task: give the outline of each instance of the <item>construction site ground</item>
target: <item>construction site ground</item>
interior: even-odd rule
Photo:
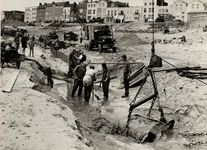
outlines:
[[[38,65],[33,61],[28,61],[24,60],[21,64],[19,75],[11,93],[1,93],[1,141],[0,145],[1,149],[96,149],[101,150],[112,149],[140,149],[144,150],[159,149],[171,150],[182,149],[186,150],[191,149],[206,149],[207,125],[206,127],[207,111],[207,85],[197,80],[179,76],[176,72],[156,72],[155,76],[158,89],[160,102],[163,108],[165,115],[175,120],[175,129],[159,134],[154,142],[141,144],[130,135],[127,137],[121,133],[127,120],[129,104],[133,99],[140,86],[130,88],[130,96],[127,98],[120,98],[125,89],[117,89],[121,81],[122,73],[122,65],[115,65],[112,74],[118,77],[110,81],[110,92],[108,102],[104,102],[100,103],[96,98],[91,97],[89,104],[84,101],[83,97],[77,97],[71,98],[72,79],[67,82],[60,80],[54,79],[54,88],[50,88],[46,85],[46,76],[38,69]],[[189,29],[189,30],[172,34],[155,33],[155,38],[160,40],[155,45],[155,53],[163,59],[163,67],[159,68],[155,68],[155,70],[162,69],[173,68],[168,62],[177,67],[196,66],[200,66],[206,69],[207,61],[207,53],[206,49],[207,45],[207,33],[202,31],[202,29]],[[151,52],[152,33],[114,32],[114,36],[117,40],[117,53],[98,53],[98,51],[89,51],[83,50],[89,60],[94,63],[111,62],[120,62],[121,56],[126,54],[130,62],[143,62],[146,67],[149,63]],[[36,45],[35,48],[35,57],[31,58],[46,67],[50,66],[53,71],[60,76],[67,74],[68,68],[68,64],[52,55],[49,49],[44,49]],[[130,127],[132,130],[131,135],[137,134],[137,138],[149,130],[156,122],[143,118],[139,117],[131,122]],[[2,88],[10,76],[15,69],[13,64],[9,64],[2,68],[1,82]],[[146,82],[137,100],[148,95],[153,93],[153,88],[150,77]],[[145,116],[148,112],[152,102],[150,101],[135,109],[133,113]],[[34,34],[37,38],[40,34],[46,34],[53,29],[39,29],[36,27],[27,27],[30,35]],[[158,105],[156,101],[152,111],[152,117],[159,120]],[[60,35],[63,30],[71,30],[78,34],[80,27],[73,27],[58,29]],[[98,87],[99,84],[95,84],[95,93],[103,100],[102,88]],[[185,35],[189,45],[185,44],[178,45],[181,36]],[[58,50],[66,55],[70,54],[71,48]],[[94,64],[97,71],[101,70],[101,64]],[[7,36],[6,40],[13,40]],[[197,145],[189,144],[200,142]],[[39,57],[43,54],[46,58]],[[136,63],[131,67],[136,68]],[[108,66],[113,67],[113,63]],[[202,81],[207,83],[207,79]],[[83,43],[88,42],[84,39]],[[26,55],[29,50],[27,49]]]

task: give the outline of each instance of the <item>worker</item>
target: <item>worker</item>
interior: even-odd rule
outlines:
[[[125,94],[121,96],[123,97],[122,98],[128,97],[129,95],[129,78],[131,74],[132,71],[131,70],[130,64],[127,59],[127,57],[128,56],[124,55],[123,54],[122,59],[125,64],[124,65],[123,72],[124,86],[125,90]]]
[[[188,45],[189,47],[189,44],[187,42],[185,35],[184,35],[180,38],[178,39],[182,39],[181,40],[178,46],[182,43],[187,43]]]
[[[53,88],[53,83],[54,83],[52,79],[52,71],[50,67],[48,67],[47,69],[46,67],[45,73],[46,73],[48,85],[52,88]]]
[[[34,48],[35,42],[35,38],[32,37],[30,41],[28,43],[30,50],[29,57],[34,57]]]
[[[86,73],[83,79],[83,83],[85,92],[85,96],[84,94],[85,101],[89,102],[90,97],[93,87],[93,81],[96,81],[95,69],[94,71],[95,67],[94,66],[90,66],[90,69],[86,71]]]
[[[26,56],[25,55],[25,51],[27,47],[28,36],[27,33],[24,33],[23,38],[22,36],[21,42],[23,50],[22,51],[22,55]]]
[[[72,94],[71,96],[73,97],[78,87],[79,87],[78,96],[81,96],[83,85],[83,77],[85,76],[86,70],[87,62],[82,62],[80,65],[76,66],[74,70],[73,69],[74,78],[74,82],[73,87]]]
[[[15,47],[18,52],[19,46],[19,39],[20,41],[19,37],[19,33],[17,31],[15,38],[14,36]]]
[[[76,52],[77,51],[73,48],[71,52],[68,57],[69,61],[68,63],[69,67],[68,72],[68,77],[72,77],[73,73],[73,69],[75,68],[77,64]]]
[[[104,96],[104,100],[108,100],[109,90],[110,76],[110,71],[108,67],[107,67],[105,63],[102,63],[103,74],[102,81],[102,85]]]
[[[80,46],[82,44],[83,38],[83,32],[81,28],[80,30],[79,38],[80,40]]]

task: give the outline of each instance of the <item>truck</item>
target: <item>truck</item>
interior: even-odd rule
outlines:
[[[91,25],[86,25],[84,31],[85,29],[85,35],[87,40],[89,40],[89,42],[85,44],[85,48],[88,50],[91,50],[98,49],[98,50],[100,53],[103,52],[104,49],[112,49],[113,52],[116,52],[116,48],[115,45],[116,41],[113,37],[112,25],[111,28],[109,25],[103,24],[89,24]]]

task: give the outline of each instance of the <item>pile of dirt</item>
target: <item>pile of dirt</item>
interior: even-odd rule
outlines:
[[[118,39],[117,38],[117,43],[118,47],[122,48],[126,47],[124,48],[131,46],[129,47],[140,45],[147,44],[147,42],[141,40],[138,36],[133,33],[126,33],[123,35]]]
[[[4,26],[17,26],[15,27],[24,26],[28,25],[24,22],[12,20],[6,20],[1,24],[2,28]]]

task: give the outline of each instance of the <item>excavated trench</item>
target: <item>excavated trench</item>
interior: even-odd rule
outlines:
[[[85,138],[89,140],[88,145],[93,146],[97,149],[117,149],[117,144],[114,143],[113,140],[117,140],[125,144],[130,143],[141,143],[143,138],[158,121],[159,119],[159,113],[157,110],[157,106],[155,105],[152,110],[152,118],[156,118],[156,120],[151,120],[141,117],[137,117],[130,122],[128,135],[125,129],[126,125],[130,99],[121,99],[120,96],[122,93],[118,90],[110,89],[110,99],[106,102],[102,102],[98,100],[94,97],[94,99],[91,98],[89,103],[85,102],[84,98],[75,96],[72,99],[71,94],[72,85],[71,81],[67,83],[66,82],[54,84],[54,88],[50,88],[45,84],[46,76],[42,72],[42,68],[39,63],[32,63],[35,74],[31,76],[30,80],[36,83],[33,89],[40,91],[49,95],[60,101],[67,106],[73,110],[74,114],[77,118],[77,122],[76,123],[81,133]],[[181,149],[186,150],[201,149],[201,150],[206,148],[206,144],[189,145],[188,143],[192,140],[194,135],[190,135],[180,134],[180,130],[176,125],[174,129],[169,129],[163,130],[157,134],[155,141],[152,143],[146,142],[142,144],[149,146],[154,149],[169,149],[174,150]],[[143,107],[137,109],[132,113],[144,116],[148,113],[149,108],[151,104],[151,101],[146,103]],[[172,118],[178,118],[179,114],[175,114],[171,112],[167,112],[166,115]],[[101,93],[102,89],[95,84],[95,89],[97,93]],[[114,79],[111,84],[113,88],[113,84],[118,82],[118,79]],[[205,135],[201,135],[203,139],[207,136]],[[123,149],[119,144],[118,149]],[[132,88],[133,92],[138,88]],[[114,138],[111,141],[111,135]],[[57,79],[53,79],[54,81]]]

